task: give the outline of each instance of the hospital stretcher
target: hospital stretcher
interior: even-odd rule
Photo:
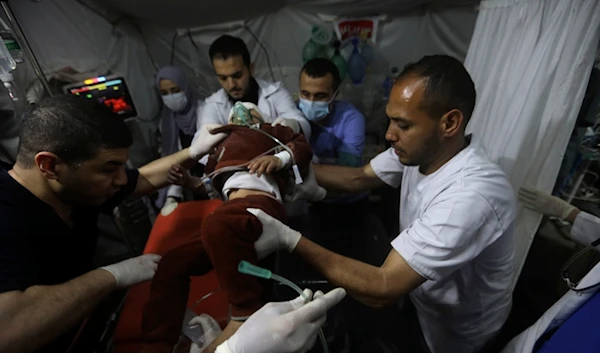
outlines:
[[[195,201],[182,203],[168,216],[159,215],[156,219],[144,250],[144,254],[149,253],[163,254],[174,247],[186,242],[189,238],[190,229],[199,229],[203,219],[223,202],[219,200],[210,200],[206,201]],[[133,286],[128,293],[116,327],[114,339],[114,353],[121,353],[139,351],[142,345],[141,336],[142,311],[150,293],[150,282]],[[218,290],[219,286],[215,273],[212,271],[206,275],[191,278],[188,307],[194,307],[194,311],[199,314],[204,313],[208,314],[215,318],[224,329],[227,322],[221,318],[227,318],[229,307],[223,292]],[[209,297],[198,303],[198,300],[213,292]]]

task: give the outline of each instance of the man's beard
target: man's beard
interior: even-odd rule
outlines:
[[[427,139],[427,141],[416,151],[410,156],[407,156],[408,161],[402,163],[403,165],[408,166],[419,166],[421,169],[426,168],[432,163],[442,147],[442,143],[439,136],[434,135]]]

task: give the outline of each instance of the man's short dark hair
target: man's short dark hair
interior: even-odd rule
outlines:
[[[469,120],[474,110],[476,99],[475,85],[466,69],[460,61],[453,57],[445,55],[435,55],[424,57],[417,62],[406,65],[396,80],[398,83],[402,78],[409,77],[417,77],[426,79],[426,85],[421,108],[432,117],[440,117],[452,109],[457,109],[461,111],[465,120],[465,125]]]
[[[306,62],[301,71],[301,75],[304,71],[310,78],[320,78],[324,77],[328,74],[332,75],[333,91],[337,90],[341,82],[339,71],[336,65],[330,60],[326,58],[315,58]]]
[[[123,119],[103,104],[77,96],[68,94],[45,98],[34,109],[25,115],[17,155],[17,162],[24,167],[33,167],[36,153],[44,151],[54,153],[66,163],[70,165],[92,159],[101,148],[107,149],[126,148],[130,147],[133,141],[131,133]]]
[[[250,56],[248,49],[246,45],[242,39],[228,35],[222,35],[214,41],[211,45],[209,49],[209,55],[211,62],[217,59],[226,60],[231,57],[237,56],[241,56],[245,65],[245,66],[249,67],[251,63]]]

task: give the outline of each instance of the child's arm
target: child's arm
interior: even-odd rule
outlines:
[[[277,125],[271,128],[271,135],[277,138],[293,151],[293,162],[291,160],[289,166],[291,166],[291,163],[295,162],[295,163],[301,171],[307,171],[310,163],[311,163],[313,155],[313,150],[303,134],[298,133],[294,133],[291,129],[281,125]]]
[[[271,126],[263,124],[261,129],[275,137],[291,149],[293,156],[287,151],[283,151],[273,156],[264,156],[255,160],[248,165],[249,173],[255,173],[260,176],[263,173],[269,174],[269,173],[280,170],[287,167],[291,167],[294,162],[304,175],[312,159],[312,149],[310,145],[302,134],[295,133],[288,127],[280,125]]]
[[[172,165],[169,171],[167,179],[172,184],[179,185],[195,192],[204,192],[204,186],[201,178],[191,175],[188,170],[180,165]]]

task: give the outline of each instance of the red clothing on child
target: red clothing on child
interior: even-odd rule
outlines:
[[[255,216],[247,212],[245,208],[258,208],[275,218],[285,223],[287,221],[284,206],[275,199],[268,196],[252,195],[247,197],[227,201],[220,206],[202,222],[199,237],[170,251],[161,259],[156,273],[152,281],[150,298],[143,311],[142,331],[145,344],[144,352],[170,352],[179,339],[188,297],[190,276],[203,275],[214,268],[221,287],[232,306],[232,318],[243,319],[248,317],[264,304],[262,299],[263,289],[258,278],[238,272],[238,265],[242,259],[257,265],[257,256],[253,245],[262,233],[262,224]],[[209,157],[205,172],[210,173],[223,167],[242,164],[278,145],[275,141],[258,131],[245,127],[229,125],[218,129],[218,132],[230,132],[229,136],[221,143]],[[285,144],[293,151],[295,162],[302,171],[307,169],[312,157],[312,149],[302,134],[294,134],[290,128],[279,125],[262,124],[260,128]],[[283,195],[289,183],[289,171],[283,170],[272,175]],[[216,179],[212,183],[220,190],[225,180]]]

